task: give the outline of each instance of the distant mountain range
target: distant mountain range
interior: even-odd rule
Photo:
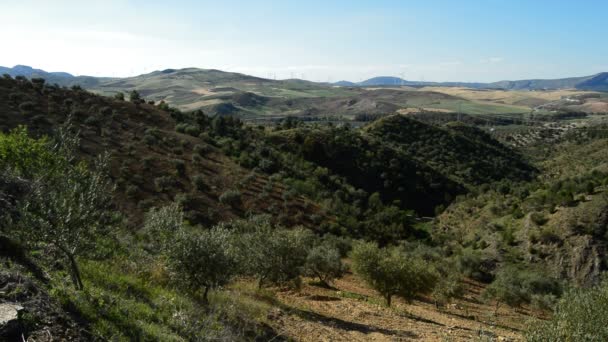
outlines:
[[[562,89],[574,89],[590,91],[608,91],[608,71],[589,76],[558,79],[538,79],[507,81],[508,80],[489,83],[473,82],[437,82],[411,81],[396,77],[384,76],[376,77],[360,82],[341,81],[330,84],[334,86],[349,87],[403,86],[421,87],[426,86],[459,87],[516,90],[539,90]],[[78,84],[86,88],[95,88],[101,86],[106,86],[110,83],[116,84],[127,83],[136,88],[137,80],[152,78],[173,77],[178,73],[186,71],[190,74],[199,71],[205,74],[204,81],[214,83],[216,78],[221,80],[232,79],[247,79],[271,83],[275,81],[245,75],[214,70],[191,68],[177,70],[173,69],[168,69],[134,77],[118,78],[83,76],[75,76],[66,72],[49,72],[23,65],[18,65],[10,68],[0,66],[0,74],[8,74],[13,77],[21,75],[30,78],[39,77],[44,78],[50,83],[56,83],[62,86],[69,86]],[[301,80],[286,80],[277,82],[291,82],[314,83]]]
[[[87,76],[75,76],[66,72],[49,72],[39,69],[35,69],[29,66],[21,65],[17,65],[12,68],[4,67],[0,66],[0,74],[7,74],[13,77],[22,76],[29,78],[44,78],[49,84],[58,84],[62,86],[66,86],[79,85],[86,88],[94,87],[99,84],[106,81],[112,80],[113,78]]]
[[[508,81],[502,81],[490,83],[445,82],[434,82],[412,81],[405,80],[401,78],[385,76],[376,77],[360,82],[340,81],[332,84],[335,86],[350,87],[391,86],[412,86],[416,87],[425,86],[446,86],[450,87],[455,86],[459,87],[516,90],[538,90],[561,89],[575,89],[591,91],[608,91],[608,72],[604,72],[598,74],[582,77],[576,77],[560,79],[539,79]]]

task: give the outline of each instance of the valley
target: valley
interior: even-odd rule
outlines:
[[[37,78],[4,76],[0,81],[0,220],[3,267],[0,273],[3,303],[19,302],[32,325],[0,331],[5,336],[18,333],[46,342],[46,330],[62,339],[175,340],[351,340],[360,341],[423,340],[531,340],[533,336],[550,336],[554,308],[567,306],[566,297],[593,295],[606,269],[607,185],[605,93],[579,90],[502,90],[425,86],[339,87],[295,80],[277,81],[236,74],[197,69],[167,70],[133,78],[96,81],[90,86],[61,87]],[[98,228],[84,231],[64,213],[90,201],[96,205],[75,216]],[[50,239],[58,226],[69,239]],[[69,241],[77,252],[64,252]],[[40,236],[30,226],[48,232]]]

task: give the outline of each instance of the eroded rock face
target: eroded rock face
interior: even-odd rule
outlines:
[[[568,279],[572,279],[578,286],[588,287],[598,283],[600,280],[601,274],[606,268],[604,260],[606,256],[606,243],[595,240],[589,235],[573,236],[567,239],[562,249],[559,250],[559,256],[556,260],[562,271],[562,275]]]
[[[20,334],[20,330],[19,314],[23,311],[23,307],[17,304],[7,303],[2,303],[0,306],[0,338],[7,339],[18,336]]]
[[[608,251],[608,244],[606,238],[606,232],[608,228],[608,201],[604,198],[596,196],[592,201],[580,204],[576,207],[561,209],[561,213],[554,216],[548,225],[559,237],[560,242],[547,246],[545,253],[549,256],[548,260],[562,278],[569,279],[579,286],[588,287],[597,284],[600,280],[602,272],[608,269],[606,262]]]
[[[76,317],[62,308],[47,292],[45,286],[18,272],[8,271],[0,271],[0,341],[20,341],[24,339],[38,341],[82,341],[91,340],[91,336],[87,332],[86,326]]]

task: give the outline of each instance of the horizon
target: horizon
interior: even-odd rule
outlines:
[[[319,82],[360,81],[383,75],[414,81],[437,82],[491,82],[526,79],[554,79],[594,75],[608,70],[608,63],[602,59],[608,52],[606,44],[588,44],[601,41],[608,31],[603,23],[608,4],[594,0],[590,0],[574,5],[566,1],[538,1],[532,4],[522,0],[506,2],[498,1],[480,5],[471,0],[461,1],[457,4],[441,0],[403,3],[387,0],[371,3],[363,1],[323,3],[317,0],[304,4],[273,1],[261,1],[253,4],[237,0],[217,4],[210,1],[179,1],[168,4],[158,1],[93,1],[86,4],[71,0],[63,0],[50,3],[37,0],[25,0],[15,4],[0,4],[1,12],[12,14],[0,23],[0,29],[6,33],[5,45],[12,47],[0,56],[0,65],[8,67],[20,64],[51,72],[68,72],[75,75],[114,77],[131,77],[169,68],[179,69],[189,67],[236,72],[269,79],[300,79]]]
[[[176,70],[190,69],[209,70],[215,70],[223,72],[231,72],[219,69],[192,67],[174,68],[165,68],[156,70],[152,70],[144,74],[140,74],[120,77],[120,76],[114,78],[129,78],[142,76],[156,72],[173,69]],[[66,70],[46,70],[33,66],[21,64],[18,64],[11,67],[0,65],[0,67],[12,68],[23,67],[31,68],[35,70],[41,70],[48,73],[59,73],[64,72],[76,77],[81,76],[91,76],[93,75],[78,75]],[[469,81],[419,81],[421,82],[448,83],[494,83],[506,81],[520,81],[523,79],[503,79],[501,80],[496,80],[487,82]],[[360,81],[343,80],[332,81],[331,83],[347,82],[358,83],[370,80],[374,78],[400,78],[400,76],[390,75],[377,75]],[[278,78],[273,80],[281,81],[290,80],[290,79],[321,83],[326,83],[328,82],[321,81],[307,80],[296,77],[294,78]],[[604,70],[597,73],[589,75],[573,75],[563,78],[574,78],[592,76],[607,73]],[[274,79],[242,73],[234,71],[233,73],[238,73],[247,76],[252,76],[268,80],[272,80]],[[548,78],[537,78],[535,79],[526,79],[529,80],[555,80]],[[406,79],[402,79],[403,81],[414,82],[420,82],[415,80]],[[102,76],[92,76],[94,77],[111,77],[100,75]]]

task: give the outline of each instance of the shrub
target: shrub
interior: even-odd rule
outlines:
[[[391,306],[391,301],[393,296],[398,295],[409,301],[413,299],[417,294],[431,292],[437,279],[437,275],[429,265],[420,259],[416,258],[408,258],[402,251],[395,247],[389,248],[380,248],[374,243],[360,243],[355,245],[351,254],[354,271],[385,298],[387,306]]]
[[[28,112],[34,109],[35,104],[33,102],[29,101],[24,101],[26,102],[22,102],[19,106],[19,109],[23,112]]]
[[[132,90],[130,93],[130,101],[134,103],[139,103],[141,101],[141,97],[139,93],[135,90]]]
[[[164,192],[168,190],[174,185],[174,181],[171,177],[165,176],[160,176],[162,177],[158,177],[154,180],[156,191],[159,192]]]
[[[461,251],[461,253],[456,257],[457,267],[458,269],[464,276],[469,277],[482,282],[490,282],[492,279],[492,275],[491,262],[479,251],[468,248]]]
[[[198,174],[193,177],[193,182],[198,191],[204,191],[207,187],[207,185],[205,183],[204,177],[202,174]]]
[[[221,195],[220,195],[219,199],[220,203],[234,207],[240,205],[241,201],[241,192],[237,190],[228,190]]]
[[[186,166],[184,161],[183,160],[175,159],[174,161],[173,159],[173,164],[176,170],[177,175],[181,177],[184,177],[186,173]]]
[[[185,128],[184,133],[195,137],[197,137],[200,133],[200,131],[197,126],[189,125]]]
[[[50,147],[51,145],[49,140],[45,138],[35,139],[29,137],[27,130],[24,126],[19,126],[11,131],[8,135],[0,133],[0,168],[5,168],[13,170],[18,175],[26,178],[30,178],[40,173],[46,173],[56,168],[60,159],[56,157]]]
[[[335,279],[341,277],[345,271],[345,267],[341,260],[339,250],[326,243],[324,243],[313,248],[309,253],[306,259],[305,270],[306,275],[319,278],[320,282],[325,286],[329,286],[329,283]]]
[[[538,212],[535,212],[530,215],[530,218],[536,225],[541,226],[542,226],[548,222],[548,220],[542,213]]]
[[[201,157],[206,155],[209,151],[209,150],[208,146],[199,144],[198,144],[194,146],[193,151]]]
[[[342,236],[338,236],[331,234],[325,234],[322,238],[322,243],[330,246],[338,251],[341,257],[346,257],[352,248],[352,243],[350,239]],[[314,221],[317,219],[310,218]],[[319,221],[321,220],[319,216]]]
[[[484,292],[484,297],[496,300],[495,315],[499,308],[500,304],[506,304],[510,306],[517,307],[524,303],[530,303],[533,295],[548,295],[559,296],[561,293],[561,284],[555,279],[538,272],[527,270],[518,269],[514,267],[504,267],[497,275],[494,281],[488,286]]]
[[[119,92],[114,95],[114,99],[115,99],[119,101],[124,101],[125,99],[124,93],[120,92]]]
[[[176,202],[167,206],[159,208],[153,208],[145,214],[144,221],[144,231],[146,232],[155,248],[164,248],[167,241],[181,229],[183,224],[183,212],[181,207]]]
[[[608,280],[603,280],[601,284],[590,289],[574,289],[566,293],[559,301],[555,311],[550,320],[546,321],[537,321],[530,325],[525,334],[526,339],[533,342],[536,341],[604,341],[608,340],[608,326],[606,323],[606,317],[608,317]]]
[[[454,298],[458,298],[462,296],[464,292],[464,287],[462,281],[461,276],[455,272],[449,272],[446,274],[442,274],[435,286],[433,292],[433,296],[436,301],[440,303],[449,303]]]

